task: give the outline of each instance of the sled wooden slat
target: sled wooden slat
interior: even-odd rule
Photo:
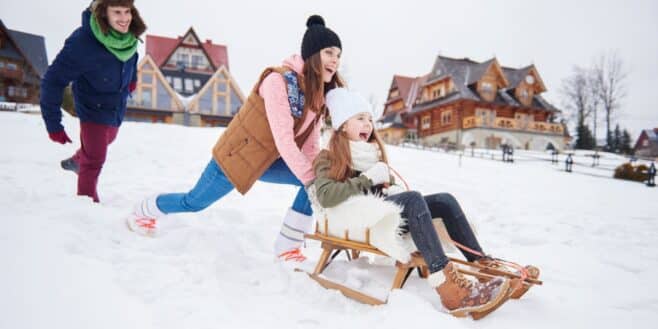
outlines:
[[[340,291],[344,295],[349,298],[353,299],[365,304],[374,305],[381,305],[386,304],[386,301],[383,301],[360,292],[340,284],[335,283],[329,280],[323,278],[318,274],[313,274],[307,273],[309,276],[311,278],[317,282],[322,286],[327,289],[332,289]]]

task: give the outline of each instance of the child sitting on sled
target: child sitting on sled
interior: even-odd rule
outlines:
[[[395,235],[398,240],[410,235],[416,249],[421,253],[430,273],[426,281],[435,289],[444,307],[453,315],[463,315],[473,312],[484,312],[494,309],[504,302],[515,289],[528,289],[517,281],[512,284],[506,277],[496,277],[485,282],[472,281],[465,277],[447,257],[444,252],[432,222],[432,218],[442,218],[451,239],[476,253],[461,251],[468,261],[493,266],[494,260],[485,256],[457,200],[449,193],[441,193],[424,196],[415,191],[406,191],[395,183],[389,172],[384,146],[374,129],[369,104],[362,96],[343,88],[337,88],[327,93],[326,100],[334,132],[325,150],[321,151],[314,163],[316,178],[308,189],[314,206],[319,209],[318,214],[334,212],[329,218],[338,218],[352,229],[365,221],[372,221],[368,217],[381,216],[385,209],[393,209],[397,218],[396,228],[384,235]],[[392,247],[372,244],[392,257],[404,262],[409,253],[394,251]],[[373,236],[373,242],[378,238]]]

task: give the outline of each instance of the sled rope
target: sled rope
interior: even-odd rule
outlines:
[[[498,261],[503,264],[511,267],[519,271],[521,277],[523,281],[530,276],[526,268],[516,263],[495,257],[489,256],[477,251],[463,245],[451,239],[450,240],[453,244],[459,248],[472,254],[477,255],[483,257],[488,257],[494,260]],[[411,190],[406,180],[393,168],[389,165],[389,169],[397,176],[399,177],[404,184],[407,191]]]

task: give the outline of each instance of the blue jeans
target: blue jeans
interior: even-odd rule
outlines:
[[[418,249],[421,253],[431,273],[437,272],[445,267],[449,261],[443,250],[432,222],[432,218],[442,218],[448,233],[453,240],[474,250],[484,254],[463,212],[456,199],[450,193],[442,193],[424,196],[415,191],[409,191],[387,197],[385,198],[402,206],[403,210],[401,216],[407,220],[411,236]],[[473,261],[482,257],[459,249],[468,261]]]
[[[186,193],[178,193],[162,194],[158,196],[156,202],[159,209],[165,214],[185,212],[197,212],[206,208],[227,194],[235,188],[217,164],[214,159],[211,159],[193,189]],[[311,215],[312,211],[308,197],[303,185],[290,170],[283,160],[280,158],[271,165],[259,179],[261,181],[279,184],[294,185],[300,187],[292,206],[293,210],[306,215]]]

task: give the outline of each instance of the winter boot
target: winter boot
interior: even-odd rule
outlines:
[[[441,300],[442,305],[453,315],[457,317],[464,317],[471,313],[476,320],[475,315],[480,313],[487,314],[504,303],[509,296],[509,292],[510,280],[502,277],[495,278],[486,283],[473,282],[460,273],[452,262],[449,262],[442,270],[429,275],[428,281],[438,294]]]
[[[279,233],[275,241],[274,248],[274,252],[278,259],[284,261],[302,262],[307,259],[301,252],[304,240],[304,235],[312,232],[314,222],[312,217],[298,212],[292,209],[289,209],[285,216]]]
[[[513,273],[520,274],[519,271],[516,271],[500,263],[489,257],[484,257],[475,261],[475,262],[488,268],[505,271]],[[510,298],[515,299],[519,299],[530,289],[532,285],[525,282],[522,282],[511,294]],[[537,279],[540,274],[540,270],[535,266],[531,265],[527,265],[525,268],[529,278]],[[488,274],[496,275],[496,274],[486,269],[481,269],[480,272]],[[488,279],[480,279],[481,282],[486,282]]]
[[[157,196],[153,196],[145,199],[135,206],[134,210],[128,217],[126,221],[129,229],[141,235],[152,237],[156,236],[157,232],[157,221],[166,215],[157,207],[156,199],[157,201]]]
[[[71,157],[60,162],[62,169],[72,171],[77,174],[79,173],[79,166],[77,162]]]

